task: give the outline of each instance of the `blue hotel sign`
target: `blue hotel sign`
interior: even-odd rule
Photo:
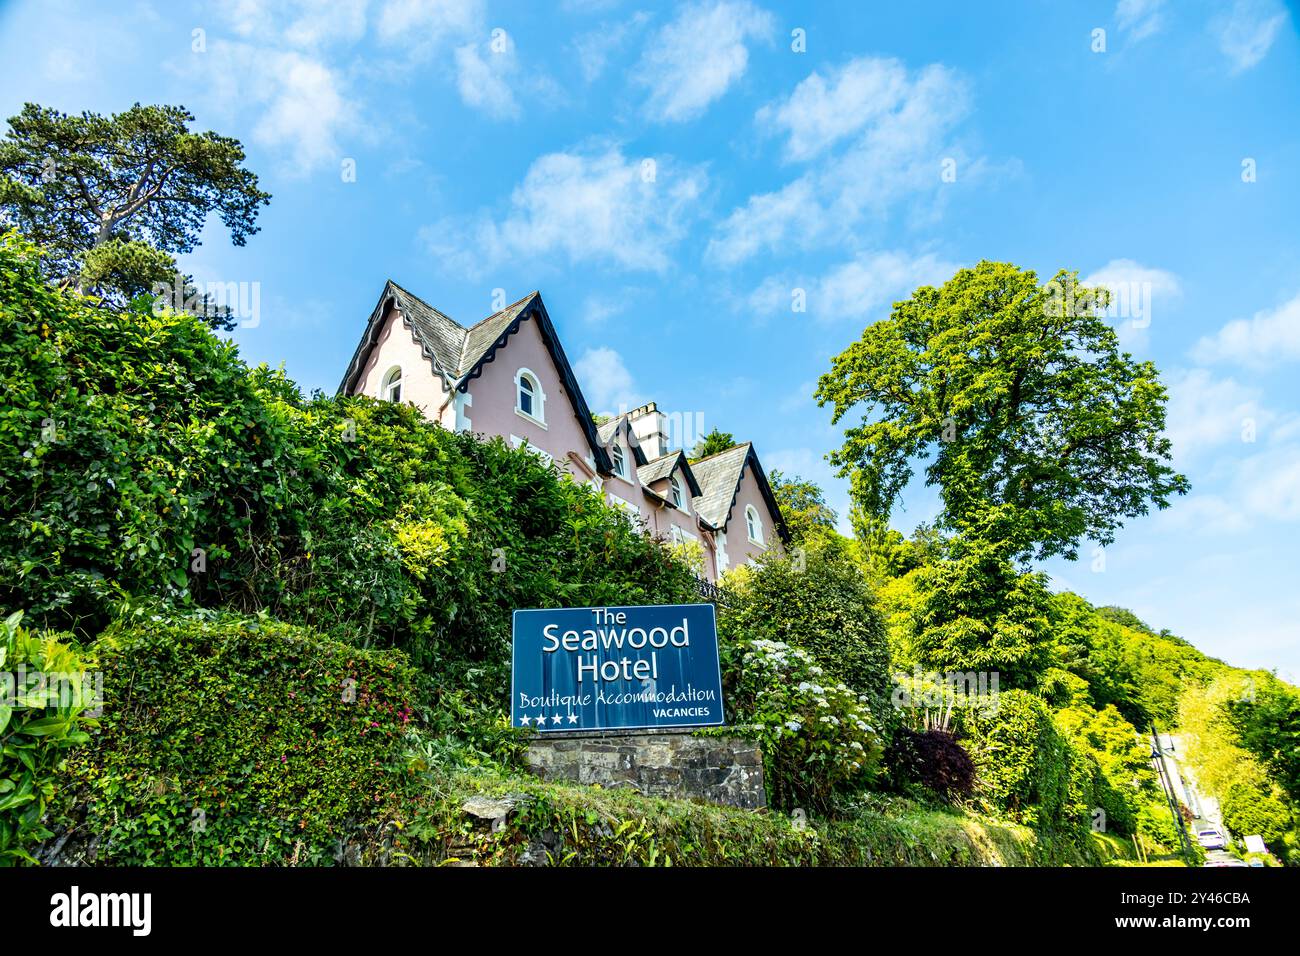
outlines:
[[[512,726],[532,727],[545,732],[716,726],[724,722],[714,606],[709,603],[671,606],[607,607],[514,611],[511,714]]]

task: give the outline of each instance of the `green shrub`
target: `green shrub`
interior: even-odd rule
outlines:
[[[1297,826],[1291,809],[1279,791],[1245,782],[1239,782],[1231,786],[1222,799],[1223,820],[1226,826],[1240,838],[1250,835],[1259,835],[1274,853],[1281,855],[1286,843],[1286,837]]]
[[[510,611],[522,607],[673,603],[694,599],[694,576],[664,546],[635,531],[589,487],[561,476],[526,451],[442,429],[412,407],[360,398],[305,398],[281,372],[245,368],[234,347],[191,316],[108,310],[41,281],[34,248],[10,233],[0,240],[0,382],[8,397],[0,416],[0,607],[30,608],[33,620],[94,636],[125,602],[147,598],[172,604],[268,613],[364,647],[400,647],[422,668],[480,687],[479,701],[503,704],[507,697]]]
[[[222,615],[208,619],[156,617],[113,626],[98,643],[107,699],[98,737],[68,759],[69,798],[64,806],[63,825],[94,843],[67,851],[78,859],[121,865],[328,863],[347,841],[365,841],[396,803],[406,776],[407,736],[415,722],[415,673],[400,653],[367,651],[325,640],[301,627]]]
[[[1000,692],[996,708],[973,708],[960,711],[958,716],[965,738],[963,742],[975,763],[979,777],[978,794],[990,808],[1036,828],[1077,827],[1080,821],[1069,817],[1071,754],[1069,745],[1056,728],[1051,711],[1041,699],[1025,691],[1011,690]]]
[[[0,622],[0,867],[22,861],[34,862],[30,849],[51,834],[45,825],[46,808],[55,795],[68,750],[89,740],[88,730],[95,722],[86,714],[98,708],[94,680],[84,661],[69,645],[51,636],[37,636],[20,627],[21,611]]]
[[[732,722],[754,727],[763,753],[765,782],[770,805],[786,810],[795,808],[823,812],[833,807],[834,797],[861,789],[873,779],[883,750],[867,696],[854,693],[845,683],[832,683],[810,653],[783,643],[760,639],[726,647],[724,666],[730,694]]]
[[[719,627],[724,639],[778,641],[807,650],[832,680],[845,682],[857,692],[867,694],[879,719],[887,714],[891,669],[889,649],[884,623],[867,579],[852,554],[851,543],[835,535],[813,535],[788,554],[768,553],[755,568],[740,568],[727,576],[732,599],[729,607],[721,608]]]

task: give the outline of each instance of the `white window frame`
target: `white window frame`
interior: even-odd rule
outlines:
[[[532,422],[543,429],[547,428],[545,417],[546,395],[542,386],[540,377],[528,368],[519,368],[514,377],[515,413],[525,419]],[[529,381],[533,409],[532,413],[522,409],[521,395],[525,378]]]
[[[745,513],[747,534],[750,542],[757,545],[765,547],[764,534],[764,529],[761,517],[755,507],[751,504],[746,506]],[[757,527],[757,536],[754,534]]]
[[[670,475],[670,484],[669,499],[675,508],[689,514],[688,498],[685,492],[684,484],[677,475],[674,473]]]
[[[404,390],[404,377],[401,366],[392,366],[385,374],[381,381],[380,392],[381,400],[401,403]],[[397,391],[397,398],[391,398],[394,387]]]
[[[614,474],[619,477],[625,479],[628,477],[626,467],[626,455],[621,444],[616,440],[611,446],[611,458],[614,468]]]

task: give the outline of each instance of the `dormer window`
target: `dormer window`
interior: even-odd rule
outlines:
[[[544,407],[545,403],[545,396],[538,377],[528,369],[520,369],[516,374],[515,380],[516,388],[516,413],[544,427],[545,423]]]
[[[670,479],[670,494],[671,500],[674,506],[685,511],[684,502],[684,497],[680,479],[674,474]]]
[[[383,400],[398,403],[402,402],[402,373],[400,367],[393,367],[384,377],[380,395]]]
[[[757,510],[754,506],[750,505],[746,507],[746,519],[747,531],[750,542],[755,544],[764,545],[762,522]]]
[[[626,467],[625,454],[621,444],[616,442],[611,447],[611,454],[615,474],[626,479]]]

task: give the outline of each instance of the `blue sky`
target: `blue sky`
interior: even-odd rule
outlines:
[[[809,396],[831,357],[911,290],[983,258],[1008,260],[1048,276],[1063,267],[1130,289],[1130,306],[1112,317],[1128,349],[1157,363],[1171,388],[1170,433],[1194,491],[1167,512],[1132,522],[1105,553],[1047,565],[1056,580],[1098,603],[1118,603],[1229,661],[1300,676],[1300,592],[1295,555],[1300,516],[1300,62],[1296,12],[1277,0],[786,5],[735,0],[648,6],[625,0],[571,0],[551,6],[478,0],[98,5],[55,2],[0,4],[0,109],[10,116],[27,100],[69,111],[117,112],[136,101],[186,104],[205,127],[239,138],[273,200],[248,246],[234,249],[217,223],[183,264],[201,280],[260,284],[260,321],[234,333],[247,360],[281,364],[305,387],[333,391],[386,278],[391,277],[466,324],[540,288],[594,408],[646,401],[754,441],[766,465],[822,482],[843,514],[847,490],[823,461],[839,435]],[[933,490],[914,486],[893,521],[904,532],[934,513]]]

